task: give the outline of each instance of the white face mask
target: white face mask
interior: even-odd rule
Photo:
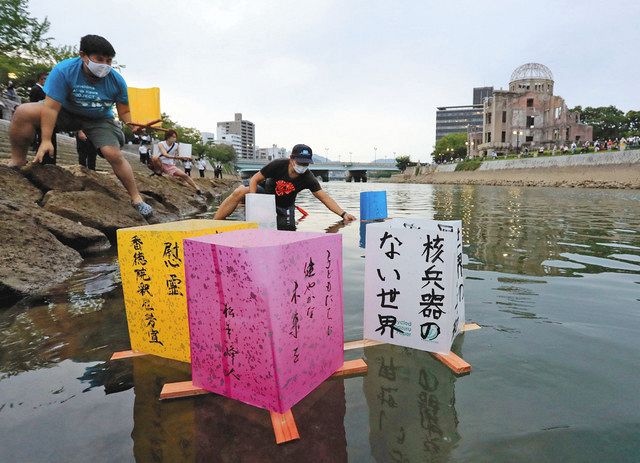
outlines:
[[[86,64],[89,70],[92,74],[99,78],[103,78],[109,74],[111,70],[111,66],[107,64],[96,63],[89,58]]]
[[[308,170],[308,166],[303,166],[296,164],[295,163],[293,167],[295,172],[299,174],[303,174]]]

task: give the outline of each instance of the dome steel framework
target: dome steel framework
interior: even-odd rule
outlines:
[[[510,82],[532,79],[542,79],[549,80],[553,81],[553,75],[549,68],[542,64],[538,63],[527,63],[520,66],[514,70],[511,76]]]

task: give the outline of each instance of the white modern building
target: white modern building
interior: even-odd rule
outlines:
[[[233,147],[235,151],[237,156],[240,157],[240,153],[242,153],[242,139],[241,135],[236,134],[232,133],[228,133],[224,127],[218,126],[218,131],[217,138],[214,142],[214,144],[222,144],[229,145]]]
[[[279,147],[274,144],[270,147],[266,148],[256,148],[255,158],[258,159],[270,161],[272,160],[279,159],[288,158],[289,156],[287,149]]]
[[[211,132],[201,132],[201,137],[203,145],[204,144],[212,144],[215,142],[216,136],[215,138],[215,133]]]
[[[236,113],[233,121],[217,122],[218,139],[221,135],[221,130],[226,135],[234,134],[240,136],[241,141],[239,148],[235,149],[239,159],[250,159],[254,158],[255,144],[255,127],[252,122],[242,119],[242,113]]]

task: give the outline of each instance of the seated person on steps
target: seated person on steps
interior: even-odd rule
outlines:
[[[179,151],[179,145],[177,141],[177,132],[173,130],[170,130],[165,133],[165,140],[159,143],[158,142],[159,155],[153,157],[152,161],[154,165],[157,165],[159,160],[161,164],[162,173],[176,177],[180,180],[186,182],[196,190],[197,194],[202,194],[202,192],[191,178],[187,174],[176,167],[175,160],[190,161],[190,157],[181,157]]]

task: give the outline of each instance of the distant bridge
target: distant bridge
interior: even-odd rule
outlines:
[[[319,162],[309,165],[310,170],[317,176],[321,177],[325,181],[329,181],[329,172],[339,172],[346,173],[346,182],[354,181],[358,182],[362,181],[367,182],[367,172],[375,171],[378,172],[400,172],[398,168],[393,164],[389,163],[376,163],[338,162],[333,161],[329,162]],[[238,159],[236,162],[237,169],[243,178],[248,178],[257,172],[270,161],[247,159]]]

